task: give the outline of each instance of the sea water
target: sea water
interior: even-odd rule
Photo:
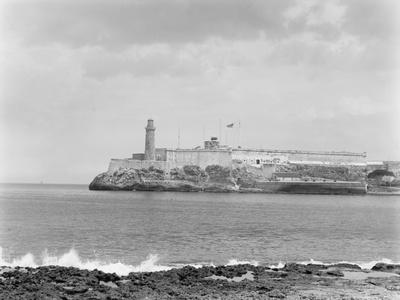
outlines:
[[[132,271],[155,271],[190,265],[196,266],[246,263],[281,266],[286,262],[316,262],[325,263],[346,262],[357,263],[363,267],[370,268],[378,261],[399,263],[400,259],[400,196],[361,196],[205,193],[145,192],[89,191],[86,185],[2,184],[0,188],[0,265],[18,266],[61,265],[92,269],[97,268],[107,272],[126,274]]]

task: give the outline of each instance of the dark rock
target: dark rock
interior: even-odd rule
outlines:
[[[77,287],[71,286],[66,286],[62,288],[67,294],[77,294],[84,293],[88,291],[88,287],[84,286],[75,286]]]
[[[337,263],[339,264],[335,264],[328,266],[330,267],[339,268],[348,269],[361,270],[361,267],[358,265],[354,264],[342,263]]]
[[[112,288],[118,288],[118,284],[117,286],[114,282],[110,281],[108,282],[100,281],[99,284],[105,286]]]
[[[238,192],[247,193],[278,193],[325,194],[366,194],[365,184],[359,182],[335,184],[324,182],[309,184],[305,182],[295,183],[284,183],[276,181],[272,181],[260,174],[256,174],[245,167],[237,166],[233,169],[217,165],[209,165],[203,170],[199,166],[191,165],[187,165],[180,168],[171,169],[168,175],[162,170],[151,167],[147,169],[142,169],[120,168],[113,172],[107,172],[100,174],[93,179],[89,186],[89,190],[161,191],[198,192],[200,191],[218,193]],[[346,169],[339,169],[348,175]]]
[[[286,264],[282,270],[282,271],[299,273],[304,274],[318,274],[319,271],[323,269],[327,269],[327,266],[323,265],[314,264],[310,264],[306,265],[294,263],[290,263]]]
[[[183,268],[159,272],[131,273],[127,276],[119,276],[115,274],[109,274],[96,270],[92,271],[53,266],[49,267],[41,267],[20,272],[16,270],[3,273],[0,282],[0,299],[167,299],[252,299],[285,298],[289,293],[294,299],[301,298],[301,291],[308,290],[314,290],[321,296],[317,299],[349,299],[355,295],[355,290],[363,289],[368,282],[368,290],[376,286],[380,289],[375,291],[378,299],[392,299],[400,285],[400,277],[381,278],[356,281],[348,281],[340,279],[343,268],[311,264],[307,265],[288,263],[284,268],[274,271],[267,267],[260,266],[244,265],[209,267],[196,268],[188,266]],[[254,279],[237,282],[228,279],[240,277],[249,272],[253,273]],[[221,276],[222,280],[206,280],[212,275]],[[343,296],[332,292],[338,288],[343,289]],[[321,277],[312,275],[331,275]],[[394,267],[386,266],[384,270]]]
[[[112,282],[117,281],[121,279],[117,274],[113,273],[105,273],[96,269],[96,270],[92,271],[94,272],[94,276],[100,281],[107,282]]]
[[[372,266],[372,270],[375,271],[389,272],[393,273],[400,274],[400,265],[392,264],[381,263],[377,263],[373,268]]]
[[[285,294],[281,291],[277,290],[273,290],[267,293],[268,297],[273,298],[282,299],[286,298],[286,294]]]
[[[336,269],[337,270],[328,270],[326,273],[327,275],[339,277],[343,277],[344,275],[341,271]]]

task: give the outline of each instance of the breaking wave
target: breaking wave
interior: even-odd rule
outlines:
[[[54,265],[68,267],[74,267],[91,270],[97,269],[107,273],[115,273],[119,275],[127,275],[131,272],[147,272],[164,271],[172,269],[173,267],[158,264],[159,258],[157,255],[150,254],[147,258],[138,265],[130,265],[119,262],[113,263],[107,263],[96,259],[92,260],[85,260],[81,259],[78,253],[75,249],[72,249],[60,256],[50,256],[47,251],[44,252],[40,263],[38,263],[34,256],[30,253],[25,254],[24,256],[7,261],[3,257],[2,249],[0,246],[0,266],[17,267],[34,267]]]
[[[198,268],[205,266],[216,266],[212,263],[201,262],[192,264],[171,264],[165,265],[159,264],[159,257],[155,254],[148,255],[146,259],[137,265],[131,265],[120,262],[113,263],[105,262],[96,259],[92,260],[83,260],[75,249],[71,249],[60,256],[52,256],[46,251],[43,252],[40,263],[30,252],[18,258],[9,259],[5,259],[3,255],[3,250],[0,246],[0,266],[15,267],[34,267],[54,265],[68,267],[76,267],[76,268],[92,270],[97,269],[107,273],[115,273],[121,276],[127,275],[131,272],[148,272],[165,271],[186,266],[191,266]],[[390,264],[400,264],[389,259],[383,258],[384,259],[367,262],[352,262],[346,261],[334,262],[337,263],[357,264],[363,269],[370,269],[376,264],[380,262]],[[247,260],[229,259],[226,265],[231,266],[243,264],[250,264],[256,266],[262,265],[258,261],[252,260]],[[307,261],[298,262],[301,264],[314,264],[331,265],[335,263],[326,263],[311,259]],[[285,264],[284,262],[280,262],[274,265],[265,265],[271,268],[283,268]]]
[[[231,266],[243,264],[248,264],[256,266],[260,265],[259,264],[259,262],[254,260],[248,261],[244,260],[230,259],[226,265],[229,266]]]

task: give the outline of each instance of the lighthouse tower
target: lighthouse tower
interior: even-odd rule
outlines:
[[[145,148],[144,159],[147,160],[155,160],[155,130],[154,123],[152,119],[148,119],[147,125],[145,128],[146,132],[145,143]]]

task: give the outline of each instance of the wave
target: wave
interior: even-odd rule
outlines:
[[[97,259],[91,260],[83,260],[75,249],[71,249],[60,256],[55,256],[51,255],[45,250],[42,255],[39,263],[32,253],[28,253],[20,257],[7,260],[3,257],[3,250],[0,246],[0,266],[15,267],[30,267],[35,268],[41,266],[58,265],[56,266],[73,267],[91,270],[97,269],[107,273],[115,273],[121,276],[127,275],[131,272],[148,272],[167,271],[176,268],[181,268],[187,266],[191,266],[198,268],[205,266],[216,266],[212,263],[203,262],[183,264],[184,263],[169,264],[167,265],[159,264],[160,257],[155,254],[149,254],[146,259],[137,265],[125,264],[121,262],[105,262]],[[376,263],[400,264],[400,262],[395,262],[389,259],[383,258],[384,259],[367,262],[355,262],[343,261],[332,263],[327,263],[311,259],[308,261],[297,262],[300,264],[315,264],[330,265],[338,263],[356,264],[363,269],[371,269]],[[232,258],[227,261],[226,266],[231,266],[243,264],[248,264],[256,266],[261,265],[257,260],[240,260]],[[283,268],[286,264],[281,261],[274,265],[265,265],[271,268]]]
[[[245,260],[230,259],[226,265],[229,266],[239,265],[244,264],[248,264],[256,266],[260,265],[259,264],[259,262],[254,260],[249,261]]]
[[[56,266],[73,267],[91,270],[97,269],[107,273],[115,273],[121,276],[127,275],[131,272],[147,272],[166,271],[171,269],[174,267],[157,264],[159,258],[157,255],[151,254],[142,262],[137,266],[121,263],[122,262],[111,263],[103,262],[99,260],[85,260],[81,259],[78,253],[75,249],[71,249],[67,252],[58,257],[56,256],[49,255],[47,251],[42,254],[42,258],[39,264],[32,253],[28,253],[19,258],[15,258],[10,261],[6,261],[3,257],[2,249],[0,246],[0,266],[17,267],[30,267],[35,268],[41,266],[58,265]]]

